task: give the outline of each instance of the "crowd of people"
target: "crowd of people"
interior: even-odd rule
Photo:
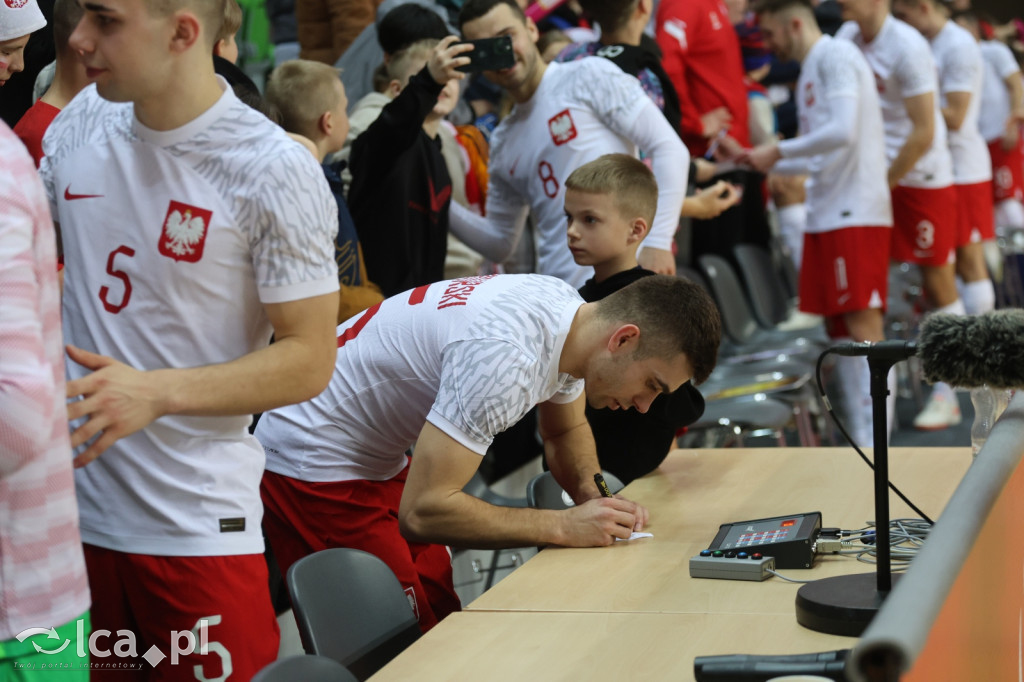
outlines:
[[[644,528],[649,516],[642,504],[599,491],[593,475],[605,469],[626,482],[653,471],[705,406],[698,387],[715,369],[723,334],[719,311],[704,288],[675,272],[707,252],[732,258],[736,244],[778,245],[799,269],[800,310],[820,316],[830,340],[882,341],[892,260],[918,265],[930,310],[963,315],[991,311],[997,302],[986,253],[997,237],[1024,230],[1024,93],[1019,22],[998,25],[960,0],[728,0],[571,0],[552,10],[511,0],[465,0],[457,10],[431,2],[267,2],[278,62],[264,80],[237,67],[242,9],[235,0],[4,1],[0,6],[0,86],[37,72],[34,95],[0,131],[0,677],[41,681],[59,664],[71,679],[249,679],[277,656],[279,636],[264,545],[281,572],[306,555],[335,546],[360,548],[384,559],[399,580],[424,631],[461,607],[452,583],[450,547],[605,546]],[[497,453],[510,428],[534,423],[547,466],[576,504],[564,511],[496,507],[463,492],[487,452]],[[861,358],[840,358],[835,371],[854,441],[872,443],[868,368]],[[961,420],[953,387],[936,384],[914,426],[940,430]],[[480,71],[470,40],[506,43],[511,66]],[[43,35],[53,43],[53,66],[25,69],[26,47]]]

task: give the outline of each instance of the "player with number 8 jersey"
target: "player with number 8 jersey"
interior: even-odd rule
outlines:
[[[686,191],[689,153],[655,104],[646,95],[638,80],[604,58],[587,58],[574,62],[545,65],[536,46],[537,27],[512,0],[473,0],[463,5],[459,19],[465,39],[477,39],[508,35],[512,38],[516,62],[512,68],[484,74],[505,89],[516,103],[511,113],[499,124],[492,135],[486,218],[454,205],[450,209],[450,229],[468,245],[493,260],[503,261],[515,245],[524,226],[527,208],[536,222],[536,272],[562,279],[578,289],[593,274],[592,268],[576,265],[566,244],[563,182],[574,169],[605,154],[619,152],[636,156],[641,148],[648,156],[659,187],[657,212],[640,258],[666,259],[650,269],[667,274],[675,271],[672,245]]]

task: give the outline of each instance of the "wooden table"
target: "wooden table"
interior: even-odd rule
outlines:
[[[693,656],[720,653],[778,653],[796,651],[821,651],[850,647],[850,639],[821,634],[798,627],[792,616],[723,614],[485,612],[469,611],[452,614],[373,677],[373,682],[445,681],[500,682],[543,682],[592,680],[653,682],[693,680]],[[743,633],[743,645],[735,644],[738,633]]]
[[[824,525],[851,529],[863,527],[874,516],[872,472],[853,450],[842,448],[768,448],[762,449],[676,450],[656,473],[633,482],[622,494],[651,509],[650,538],[591,549],[546,548],[469,605],[469,610],[575,611],[681,613],[755,613],[794,614],[794,598],[799,585],[774,578],[762,583],[688,578],[688,559],[707,547],[723,523],[820,510]],[[970,448],[890,449],[890,479],[924,512],[935,519],[971,462]],[[811,570],[779,570],[782,574],[799,580],[873,571],[875,566],[845,557],[819,557]],[[890,509],[893,518],[917,516],[893,494]]]
[[[799,585],[773,578],[764,582],[691,579],[687,562],[713,539],[721,523],[815,511],[822,512],[824,525],[850,529],[863,527],[873,517],[872,472],[850,448],[675,450],[657,472],[633,482],[622,494],[649,507],[652,521],[647,529],[655,537],[591,549],[547,548],[482,595],[463,612],[450,616],[373,678],[378,679],[498,680],[610,679],[691,680],[694,656],[733,653],[794,653],[849,648],[854,640],[810,631],[795,623],[794,599]],[[969,447],[950,448],[894,448],[890,450],[890,479],[928,515],[936,518],[971,462]],[[874,570],[874,566],[843,557],[820,557],[811,570],[780,569],[782,574],[803,580]],[[892,517],[917,516],[893,494],[891,508]]]

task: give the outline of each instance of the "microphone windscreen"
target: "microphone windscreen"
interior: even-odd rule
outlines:
[[[942,381],[954,386],[972,388],[984,385],[994,388],[1024,388],[1024,309],[1008,309],[975,316],[963,316],[944,314],[934,314],[926,317],[922,323],[918,343],[918,352],[926,380],[931,383]]]

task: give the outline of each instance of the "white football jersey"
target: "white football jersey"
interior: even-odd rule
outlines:
[[[636,79],[605,58],[589,57],[574,62],[549,64],[537,90],[528,102],[517,105],[492,134],[487,207],[530,205],[536,226],[537,272],[561,278],[579,289],[593,273],[593,268],[576,265],[568,248],[564,209],[564,182],[570,173],[583,164],[609,153],[624,153],[636,156],[639,144],[645,149],[651,149],[639,139],[629,140],[626,132],[646,106],[655,108]],[[678,222],[678,205],[673,216],[671,207],[664,204],[660,186],[658,213],[644,245],[669,250]],[[685,187],[676,188],[681,202]]]
[[[953,184],[952,160],[947,145],[947,131],[939,106],[939,95],[935,62],[928,43],[917,30],[891,16],[887,16],[877,36],[869,42],[865,42],[858,25],[852,21],[844,23],[835,37],[851,40],[864,54],[874,74],[884,123],[887,160],[892,164],[913,128],[904,104],[905,99],[930,92],[934,94],[935,127],[931,146],[898,184],[909,187],[938,188]]]
[[[983,60],[983,86],[979,119],[979,129],[984,139],[991,142],[1002,137],[1005,131],[1006,122],[1011,110],[1010,96],[1005,80],[1014,74],[1019,78],[1020,69],[1010,48],[1000,41],[982,41],[979,45]]]
[[[569,402],[582,395],[583,381],[558,371],[559,358],[572,321],[583,300],[573,288],[558,279],[539,275],[494,275],[437,282],[392,297],[338,326],[338,350],[334,374],[327,389],[314,399],[263,414],[255,432],[267,451],[267,470],[305,481],[386,480],[398,474],[407,463],[406,451],[413,445],[427,421],[469,449],[483,456],[495,435],[516,423],[534,405],[544,401]]]
[[[850,226],[892,226],[892,214],[890,194],[886,177],[886,162],[883,125],[873,74],[864,58],[852,43],[823,35],[810,50],[802,64],[796,91],[800,136],[810,135],[834,121],[836,108],[855,108],[853,143],[814,156],[809,163],[811,173],[807,182],[807,232],[822,232]],[[787,149],[800,141],[800,137],[790,141],[781,141],[779,147],[785,157]]]
[[[947,105],[947,93],[956,92],[970,93],[970,99],[965,117],[958,130],[948,130],[948,144],[952,155],[955,183],[960,184],[973,184],[988,181],[992,178],[991,162],[986,142],[980,133],[978,125],[981,102],[983,74],[982,56],[977,42],[969,32],[954,22],[947,20],[942,28],[930,42],[938,70],[942,107]]]
[[[67,342],[116,359],[140,370],[195,367],[227,362],[266,346],[273,331],[262,306],[331,293],[338,288],[333,244],[337,229],[337,208],[322,171],[311,154],[263,116],[239,101],[222,80],[223,95],[211,108],[182,128],[166,131],[149,130],[134,118],[132,105],[105,101],[92,86],[80,93],[56,119],[45,136],[42,173],[55,219],[61,226],[66,266],[62,305]],[[258,491],[264,459],[261,446],[248,432],[249,416],[221,417],[167,415],[113,445],[101,457],[76,472],[83,541],[115,550],[154,555],[224,555],[262,552],[261,507]],[[82,378],[89,371],[68,360],[68,379]]]

